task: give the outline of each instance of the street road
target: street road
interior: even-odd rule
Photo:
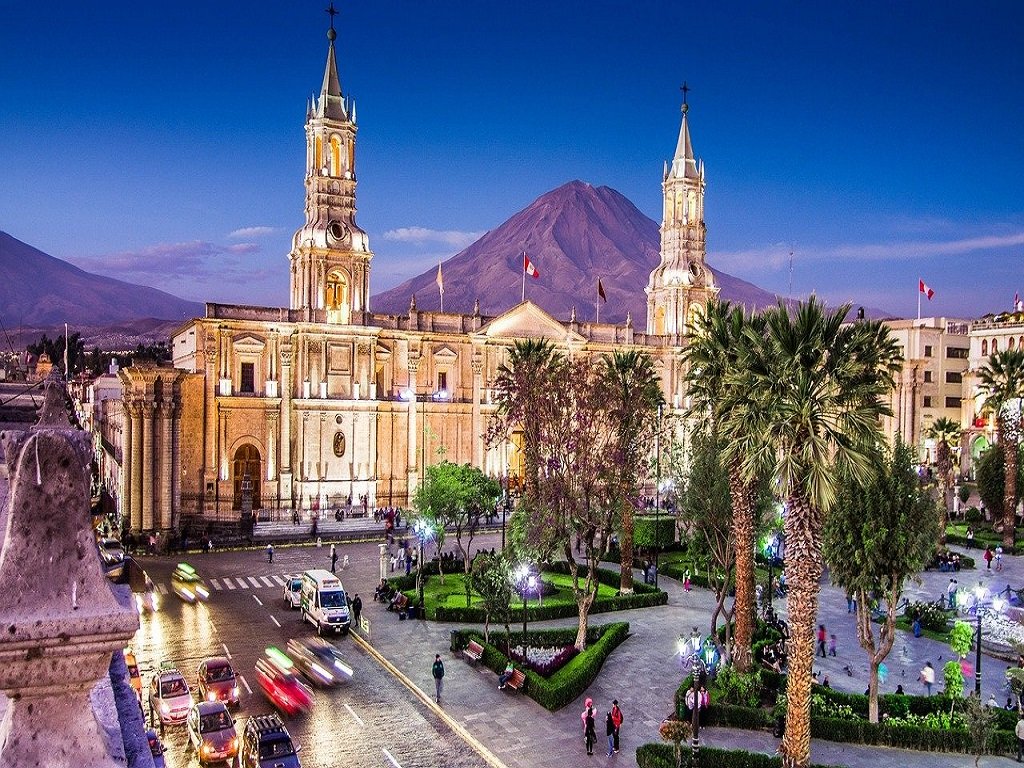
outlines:
[[[235,714],[239,736],[247,717],[274,711],[255,681],[254,665],[270,644],[284,649],[289,638],[315,636],[314,626],[300,621],[299,611],[284,607],[282,575],[316,567],[330,567],[329,546],[278,547],[271,564],[263,551],[227,552],[176,557],[146,557],[140,561],[160,591],[160,609],[154,614],[144,614],[133,645],[146,694],[151,674],[165,661],[175,664],[194,690],[197,666],[206,657],[227,655],[241,678],[241,706]],[[293,718],[282,717],[300,751],[303,768],[335,768],[339,766],[476,768],[487,764],[422,703],[347,636],[332,639],[354,670],[353,678],[332,689],[316,689],[316,702],[312,712]],[[373,587],[378,580],[377,544],[349,544],[338,546],[338,572],[349,594],[359,592],[365,604],[372,601]],[[184,558],[202,575],[212,595],[207,603],[186,604],[171,592],[169,577],[175,564]],[[199,764],[182,725],[165,730],[168,766],[194,766]],[[341,561],[348,553],[352,566],[342,573]]]

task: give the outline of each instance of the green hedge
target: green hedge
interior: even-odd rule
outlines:
[[[526,680],[522,692],[550,711],[554,711],[572,702],[586,690],[596,678],[609,654],[629,636],[629,622],[617,622],[588,629],[588,646],[584,652],[577,655],[548,679],[530,670],[525,670]],[[456,630],[451,633],[453,653],[466,647],[471,638],[485,647],[481,662],[497,674],[503,671],[508,661],[507,656],[493,644],[484,642],[482,633],[476,630]],[[536,631],[529,634],[532,643],[547,645],[568,645],[575,641],[577,631],[574,627],[561,629]],[[492,640],[504,637],[504,633],[491,633]]]
[[[756,752],[749,752],[742,750],[731,750],[701,746],[700,757],[702,764],[719,768],[779,768],[782,764],[780,757]],[[675,768],[674,746],[666,743],[647,743],[638,748],[636,754],[637,765],[641,768]],[[684,765],[688,765],[689,746],[683,744],[683,757]],[[818,764],[812,764],[810,768],[831,768]]]
[[[950,731],[883,722],[876,724],[868,722],[868,697],[862,694],[847,693],[815,686],[813,692],[835,704],[848,706],[864,720],[848,720],[815,716],[811,718],[812,737],[839,742],[859,743],[919,750],[969,753],[972,748],[969,734],[965,731]],[[774,717],[771,709],[746,707],[714,702],[701,719],[705,725],[761,730],[774,726]],[[922,716],[938,712],[948,712],[955,703],[945,696],[915,696],[887,694],[879,696],[879,713],[900,716],[907,713]],[[1017,719],[1016,712],[996,709],[996,726],[990,747],[998,754],[1015,752],[1016,740],[1013,732]],[[761,670],[761,678],[769,700],[785,689],[786,677],[770,670]],[[675,699],[676,717],[686,717],[684,697],[693,680],[688,676],[676,690]]]
[[[668,514],[663,514],[659,517],[655,516],[634,516],[634,551],[653,551],[656,547],[662,551],[675,548],[675,517]]]
[[[594,614],[663,605],[667,604],[668,594],[650,585],[635,582],[633,594],[596,599],[588,612]],[[484,624],[485,611],[480,607],[428,606],[426,608],[426,618],[437,621]],[[536,621],[576,616],[579,612],[575,602],[528,606],[527,621]],[[392,586],[408,594],[411,600],[415,600],[415,575],[403,575],[389,580]],[[617,588],[620,583],[619,573],[605,569],[598,569],[597,578],[600,583]],[[545,567],[546,572],[569,574],[568,563],[560,561]],[[514,607],[514,614],[518,620],[522,620],[522,608]]]

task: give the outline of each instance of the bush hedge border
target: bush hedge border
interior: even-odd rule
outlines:
[[[524,669],[526,680],[522,692],[550,711],[555,711],[572,702],[586,690],[596,678],[609,654],[629,636],[629,622],[616,622],[588,628],[587,639],[588,647],[547,679],[531,670]],[[458,652],[465,648],[472,639],[483,645],[484,651],[480,662],[498,675],[505,667],[509,659],[495,644],[484,641],[482,632],[472,629],[451,631],[451,651]],[[554,645],[571,644],[576,640],[577,627],[546,630],[536,630],[527,634],[531,643]],[[512,632],[513,639],[519,633]]]
[[[668,601],[667,593],[650,585],[634,582],[634,593],[606,598],[597,598],[591,606],[589,613],[593,614],[666,605]],[[436,621],[483,624],[486,616],[484,609],[477,607],[432,607],[428,605],[426,609],[426,618]],[[529,606],[527,610],[527,621],[535,621],[572,617],[579,614],[575,602],[540,606]],[[408,594],[411,601],[417,597],[410,592],[415,589],[415,574],[403,575],[390,578],[389,583],[395,588]],[[596,573],[599,583],[617,588],[621,582],[619,572],[599,568]],[[545,572],[564,574],[569,574],[568,563],[558,561],[545,567]],[[425,567],[424,575],[437,575],[436,563],[433,568]],[[521,620],[523,612],[517,607],[514,614]]]
[[[700,746],[701,763],[718,768],[781,768],[782,762],[780,756],[742,750],[733,750],[702,746]],[[636,760],[639,768],[675,768],[674,745],[662,743],[648,743],[639,747],[636,752]],[[832,768],[834,767],[813,763],[809,768]],[[684,744],[684,765],[689,764],[685,754],[690,748]]]

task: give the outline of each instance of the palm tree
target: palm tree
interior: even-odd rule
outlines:
[[[688,392],[691,398],[691,413],[701,418],[710,414],[712,423],[720,430],[724,422],[731,421],[733,434],[743,430],[742,409],[734,407],[736,403],[726,397],[726,383],[729,377],[737,375],[741,348],[748,340],[746,330],[749,326],[759,337],[763,324],[760,317],[746,318],[742,308],[723,301],[711,300],[698,316],[690,342],[684,353],[687,369]],[[740,456],[734,455],[728,459],[729,486],[732,503],[732,527],[736,550],[736,568],[735,627],[733,661],[739,671],[748,671],[752,664],[752,648],[755,612],[755,498],[756,478],[749,480],[743,476]]]
[[[936,459],[941,497],[940,512],[940,543],[945,543],[947,516],[949,509],[949,498],[952,485],[953,466],[951,448],[959,442],[961,434],[960,425],[948,417],[942,417],[935,420],[927,431],[926,435],[936,441]]]
[[[524,475],[524,493],[531,499],[536,500],[538,491],[538,470],[540,462],[540,427],[537,417],[540,401],[546,390],[546,384],[555,368],[563,362],[562,356],[557,352],[552,343],[545,339],[528,339],[516,341],[509,353],[507,361],[500,366],[495,382],[498,411],[504,418],[504,424],[519,424],[523,431]]]
[[[1003,546],[1009,552],[1014,544],[1017,491],[1018,452],[1021,439],[1021,400],[1024,395],[1024,350],[1018,348],[993,353],[985,364],[978,372],[981,392],[985,398],[985,408],[995,414],[1000,441],[1004,447],[1005,477],[1003,513]]]
[[[659,376],[649,353],[637,350],[615,352],[602,358],[602,373],[614,394],[610,414],[616,430],[616,460],[613,464],[616,474],[613,494],[621,511],[620,566],[620,593],[633,593],[633,544],[634,510],[640,496],[641,472],[646,463],[656,429],[659,408],[664,402]]]
[[[843,325],[849,304],[829,313],[814,297],[791,313],[783,304],[766,312],[764,335],[747,328],[749,343],[742,346],[741,358],[734,372],[726,377],[726,398],[738,416],[724,421],[727,453],[739,458],[748,479],[767,461],[785,502],[785,564],[791,632],[787,694],[787,726],[780,752],[787,768],[810,765],[810,698],[820,576],[823,572],[822,537],[824,518],[837,498],[836,467],[841,465],[857,480],[867,480],[879,464],[880,417],[890,413],[885,401],[900,363],[900,353],[888,330],[877,321]]]

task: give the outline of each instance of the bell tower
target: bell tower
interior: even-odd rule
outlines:
[[[372,257],[366,233],[355,222],[355,163],[356,111],[354,101],[343,96],[336,63],[334,17],[337,13],[332,3],[328,11],[332,20],[327,35],[329,42],[324,78],[319,96],[312,96],[307,105],[306,125],[305,223],[294,235],[290,255],[290,308],[295,309],[324,310],[327,323],[349,324],[363,312],[369,311],[369,274]]]
[[[648,297],[647,320],[647,334],[680,335],[687,333],[695,313],[700,312],[708,300],[719,293],[713,275],[706,265],[706,228],[704,220],[704,201],[705,179],[703,162],[695,162],[689,131],[687,95],[689,88],[684,82],[681,126],[674,158],[670,164],[666,163],[663,175],[663,219],[661,227],[661,259],[659,265],[652,271],[646,291]]]

